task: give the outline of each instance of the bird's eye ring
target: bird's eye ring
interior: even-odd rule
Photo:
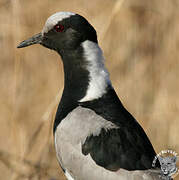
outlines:
[[[60,24],[56,25],[55,24],[54,28],[56,32],[62,32],[64,30],[64,26]]]

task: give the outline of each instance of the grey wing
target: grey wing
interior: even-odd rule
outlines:
[[[86,144],[90,144],[89,138],[91,133],[95,136],[98,137],[102,129],[106,129],[106,127],[113,129],[113,127],[113,126],[100,116],[99,116],[89,109],[80,107],[78,107],[71,112],[59,125],[56,130],[55,135],[55,145],[58,159],[65,172],[68,172],[73,179],[78,180],[136,180],[144,180],[142,179],[151,180],[158,179],[158,170],[157,172],[146,170],[135,171],[131,171],[121,168],[115,171],[110,170],[105,168],[97,163],[89,152],[87,154],[87,149],[85,149]],[[116,139],[120,138],[116,133]],[[108,149],[111,147],[107,146],[105,147]],[[98,151],[101,151],[100,147]],[[119,128],[114,128],[115,129]]]

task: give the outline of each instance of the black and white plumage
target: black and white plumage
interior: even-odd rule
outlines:
[[[40,44],[59,53],[63,62],[65,78],[64,90],[56,115],[54,127],[55,146],[58,160],[68,180],[143,180],[159,179],[159,171],[156,169],[152,169],[152,162],[156,154],[147,136],[142,128],[128,111],[124,107],[115,92],[112,86],[109,78],[109,74],[105,67],[103,54],[98,44],[96,32],[86,19],[77,14],[69,12],[59,12],[49,17],[46,22],[42,32],[23,42],[17,47],[20,48],[35,44]]]

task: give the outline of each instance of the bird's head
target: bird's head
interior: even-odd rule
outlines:
[[[19,44],[18,48],[21,48],[29,46],[35,44],[40,44],[50,49],[56,50],[60,53],[64,51],[76,49],[80,44],[86,40],[89,40],[94,42],[97,43],[97,37],[95,29],[93,28],[85,18],[77,14],[69,12],[57,12],[48,18],[41,32],[24,41]]]
[[[104,65],[104,59],[102,51],[98,45],[96,31],[88,21],[83,17],[77,14],[69,12],[58,12],[49,17],[46,22],[41,32],[24,41],[19,44],[18,48],[23,48],[35,44],[40,44],[50,49],[57,51],[61,55],[63,63],[65,76],[64,77],[65,84],[64,89],[64,97],[68,97],[71,101],[73,100],[74,102],[79,101],[81,102],[96,99],[100,97],[105,93],[106,93],[107,89],[111,84],[109,79],[109,75]]]

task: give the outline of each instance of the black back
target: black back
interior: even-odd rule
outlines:
[[[119,168],[123,168],[129,170],[143,170],[152,168],[152,162],[156,154],[149,140],[141,126],[137,122],[133,117],[123,106],[113,89],[109,89],[105,95],[99,99],[92,101],[88,102],[80,103],[81,106],[94,110],[97,114],[101,116],[105,119],[112,122],[120,128],[107,130],[102,129],[98,137],[92,135],[88,137],[82,147],[82,151],[85,155],[90,154],[94,161],[99,165],[109,170],[114,171],[118,170]],[[159,164],[157,161],[157,165],[159,168]]]

